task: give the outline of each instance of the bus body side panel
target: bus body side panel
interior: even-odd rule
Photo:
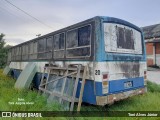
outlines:
[[[67,61],[69,62],[65,62],[65,64],[80,64],[84,65],[88,64],[89,66],[89,75],[87,75],[87,78],[85,84],[83,97],[82,101],[90,104],[95,104],[96,106],[96,101],[95,86],[98,86],[96,87],[97,89],[101,88],[101,82],[96,82],[92,79],[94,79],[93,62],[85,61],[86,62],[82,61],[77,62]],[[33,79],[33,84],[34,88],[37,88],[38,90],[40,83],[43,71],[43,69],[44,65],[48,63],[49,62],[35,62],[37,65],[38,70]],[[15,79],[17,79],[20,74],[20,72],[24,69],[28,62],[11,62],[10,67],[14,73]],[[81,75],[79,80],[77,90],[76,97],[79,98],[80,91],[82,79],[82,75]],[[54,64],[61,66],[62,68],[63,66],[64,65],[62,61],[59,61]],[[102,91],[100,90],[98,94],[101,95],[102,95]],[[47,77],[47,73],[46,72],[45,77]]]

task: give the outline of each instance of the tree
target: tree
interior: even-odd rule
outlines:
[[[4,36],[5,36],[2,32],[0,35],[0,68],[3,68],[5,65],[7,61],[7,50],[5,46],[5,41]]]

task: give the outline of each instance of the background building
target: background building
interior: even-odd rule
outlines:
[[[160,66],[160,24],[154,24],[156,25],[147,26],[142,28],[142,29],[144,33],[144,35],[146,46],[147,61],[147,65],[150,66]]]

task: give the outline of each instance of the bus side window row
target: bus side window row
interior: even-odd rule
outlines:
[[[52,57],[55,58],[64,58],[65,52],[65,33],[59,33],[61,34],[56,34],[53,36],[52,36],[38,40],[39,41],[32,41],[22,45],[23,46],[18,46],[14,48],[11,49],[11,55],[12,53],[11,59],[16,61],[17,60],[23,60],[42,59],[51,59]],[[90,56],[90,52],[91,34],[91,25],[88,25],[83,27],[68,31],[67,33],[66,31],[66,57],[70,58],[70,57],[72,58],[80,56]]]

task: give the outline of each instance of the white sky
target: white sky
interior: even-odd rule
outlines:
[[[18,44],[31,39],[35,38],[38,33],[43,35],[48,33],[76,23],[96,16],[109,16],[118,18],[123,19],[132,23],[140,27],[146,26],[154,24],[160,23],[160,17],[159,13],[160,9],[159,4],[160,6],[160,0],[8,0],[31,15],[42,21],[46,24],[52,27],[52,29],[41,24],[26,15],[18,10],[14,7],[9,4],[4,0],[0,0],[0,33],[4,33],[7,44],[14,45]]]

